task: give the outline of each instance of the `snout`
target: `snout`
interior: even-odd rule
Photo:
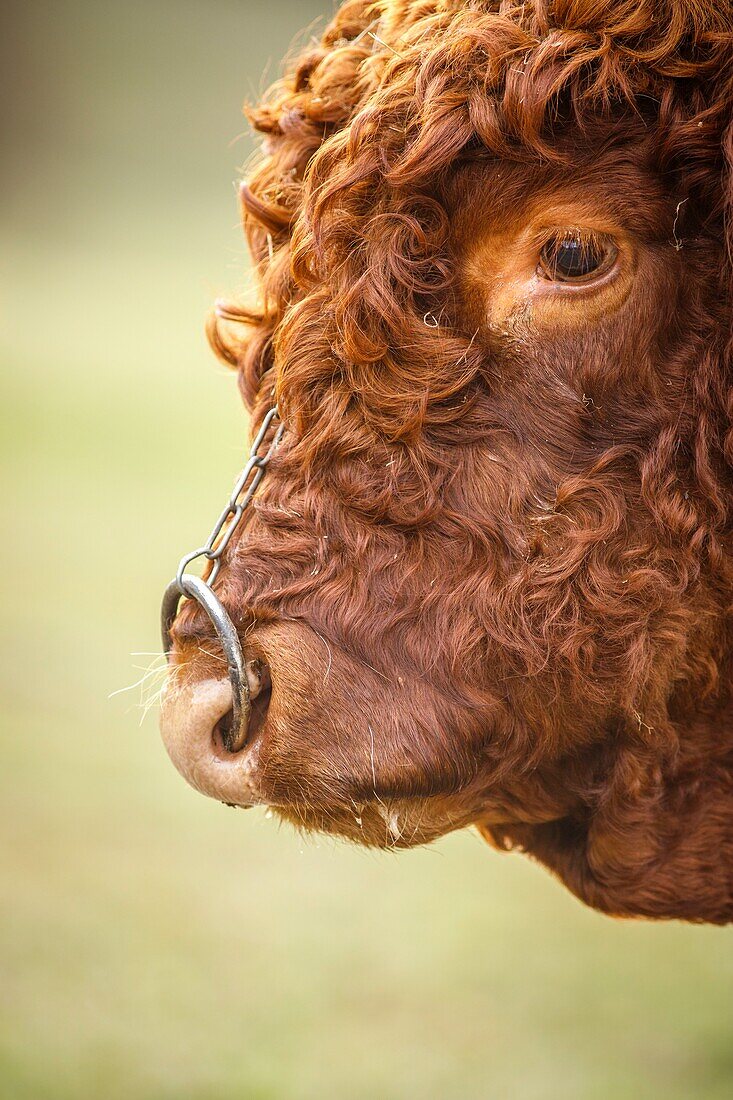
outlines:
[[[191,786],[209,797],[233,806],[267,805],[285,813],[292,810],[298,820],[330,814],[334,802],[350,801],[353,775],[363,775],[359,785],[371,790],[374,784],[368,722],[369,704],[375,700],[375,686],[361,668],[304,624],[292,620],[257,624],[241,641],[250,705],[245,740],[240,744],[230,736],[234,698],[226,660],[218,639],[205,631],[198,634],[198,621],[184,612],[173,630],[169,678],[162,697],[161,731],[165,747],[176,769]]]
[[[220,677],[205,661],[203,673],[199,662],[193,662],[194,668],[185,660],[175,666],[164,691],[161,718],[161,732],[166,749],[176,769],[198,791],[227,804],[239,806],[250,806],[262,801],[254,781],[258,751],[258,734],[266,721],[271,695],[271,683],[269,669],[263,660],[247,662],[247,678],[252,706],[249,721],[249,735],[244,746],[234,753],[228,749],[234,710],[233,690],[229,679]]]
[[[202,617],[196,618],[184,610],[172,632],[169,678],[162,694],[161,734],[169,756],[181,776],[199,792],[228,805],[246,807],[261,804],[279,806],[290,801],[292,783],[299,785],[306,772],[312,738],[305,733],[317,726],[323,703],[323,685],[329,678],[328,651],[308,629],[298,623],[261,624],[241,639],[242,665],[248,701],[246,735],[242,741],[232,735],[236,721],[235,690],[220,639],[207,630]]]

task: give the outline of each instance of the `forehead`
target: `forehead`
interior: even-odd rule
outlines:
[[[611,233],[621,229],[652,241],[668,235],[672,198],[660,175],[654,169],[642,143],[630,142],[600,152],[584,149],[565,152],[557,163],[511,161],[491,156],[480,156],[458,168],[449,186],[448,203],[452,211],[455,238],[468,244],[485,233],[519,233],[531,225],[537,228],[580,227]]]

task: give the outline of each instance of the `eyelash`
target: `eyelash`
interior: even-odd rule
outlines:
[[[607,235],[577,228],[570,228],[556,232],[545,244],[540,253],[538,272],[541,276],[553,282],[576,284],[593,281],[612,266],[618,256],[618,249],[614,241]]]

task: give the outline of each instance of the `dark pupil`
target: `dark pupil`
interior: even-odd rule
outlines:
[[[557,273],[568,278],[576,278],[587,276],[599,267],[602,259],[595,247],[587,242],[571,238],[557,241],[553,250],[552,265]]]

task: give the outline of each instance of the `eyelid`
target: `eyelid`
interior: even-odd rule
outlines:
[[[585,250],[602,252],[608,249],[614,243],[611,237],[607,234],[594,230],[571,227],[556,230],[546,239],[542,247],[542,252],[552,244],[557,244],[558,247],[570,242],[578,245]]]
[[[539,251],[538,272],[546,281],[568,285],[579,285],[592,283],[610,271],[618,258],[619,250],[617,242],[610,234],[574,226],[558,228],[548,232]],[[585,275],[571,276],[564,276],[557,270],[552,268],[550,247],[554,245],[558,252],[567,243],[577,244],[585,251],[597,253],[600,261],[596,267]]]
[[[569,224],[567,225],[547,225],[537,232],[537,239],[539,246],[543,247],[555,240],[572,239],[588,244],[597,244],[602,245],[614,240],[612,233],[603,230]]]

